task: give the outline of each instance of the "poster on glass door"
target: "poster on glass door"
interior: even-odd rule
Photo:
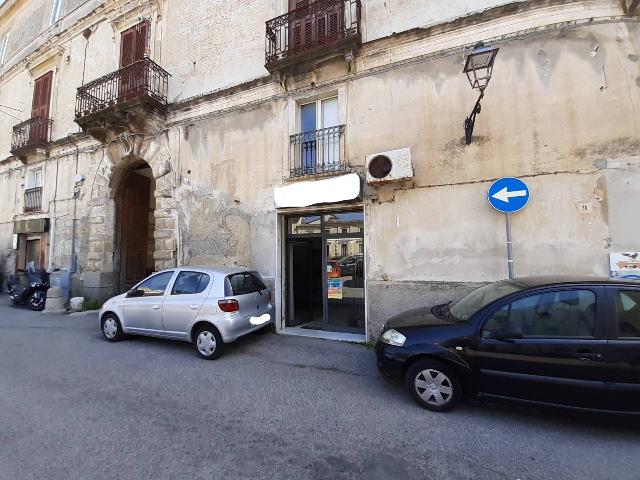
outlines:
[[[341,300],[343,297],[343,281],[339,277],[335,279],[328,279],[328,299],[336,299]]]

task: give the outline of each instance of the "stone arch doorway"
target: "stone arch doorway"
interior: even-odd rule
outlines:
[[[115,293],[121,293],[130,289],[138,282],[155,270],[155,244],[154,237],[156,200],[155,195],[156,183],[151,166],[142,160],[133,162],[122,172],[115,191],[115,237],[114,260],[114,287]]]
[[[85,247],[86,256],[81,257],[82,276],[79,280],[83,295],[103,300],[125,290],[125,282],[121,281],[122,243],[119,236],[122,231],[120,226],[123,210],[116,205],[129,175],[148,175],[151,168],[149,203],[149,225],[146,271],[176,267],[178,255],[178,210],[174,192],[177,182],[177,175],[172,165],[170,151],[164,137],[154,137],[146,140],[138,135],[128,135],[125,141],[114,141],[105,146],[104,154],[95,171],[86,216],[86,233],[82,237]]]

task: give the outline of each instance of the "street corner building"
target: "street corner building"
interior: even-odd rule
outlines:
[[[206,0],[5,0],[0,2],[0,261],[5,276],[30,266],[69,271],[72,293],[101,300],[128,289],[154,270],[187,265],[247,266],[260,272],[274,293],[277,331],[359,340],[374,340],[388,317],[410,307],[446,302],[480,284],[507,277],[505,218],[487,203],[487,190],[498,177],[518,177],[530,187],[530,204],[511,218],[515,275],[565,274],[609,276],[609,256],[640,250],[640,29],[637,2],[629,0],[458,0],[449,2],[389,0],[269,0],[213,2]]]

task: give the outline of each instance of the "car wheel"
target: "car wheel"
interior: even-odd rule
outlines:
[[[101,329],[105,339],[111,342],[121,341],[124,337],[124,335],[120,322],[118,318],[115,314],[106,314],[102,319],[101,325]]]
[[[40,311],[44,310],[46,301],[46,297],[41,294],[43,293],[38,292],[34,292],[30,297],[28,302],[30,309],[36,311]]]
[[[194,346],[196,351],[200,357],[210,360],[218,358],[222,353],[224,348],[224,344],[220,335],[216,328],[209,326],[204,326],[198,330],[194,337]]]
[[[406,385],[414,399],[424,408],[429,410],[441,412],[446,411],[454,407],[462,395],[462,384],[454,369],[443,363],[433,360],[419,360],[409,367],[406,378]]]

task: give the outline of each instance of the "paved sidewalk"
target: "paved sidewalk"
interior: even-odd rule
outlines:
[[[0,301],[0,479],[210,479],[217,478],[314,479],[409,479],[444,478],[477,479],[637,479],[640,466],[638,423],[604,416],[538,412],[494,405],[467,404],[445,415],[422,411],[403,390],[385,383],[376,372],[373,352],[361,346],[322,340],[257,333],[230,345],[222,359],[211,362],[199,359],[188,344],[145,338],[132,338],[112,345],[102,339],[95,312],[83,315],[45,315],[9,305],[5,295]]]

